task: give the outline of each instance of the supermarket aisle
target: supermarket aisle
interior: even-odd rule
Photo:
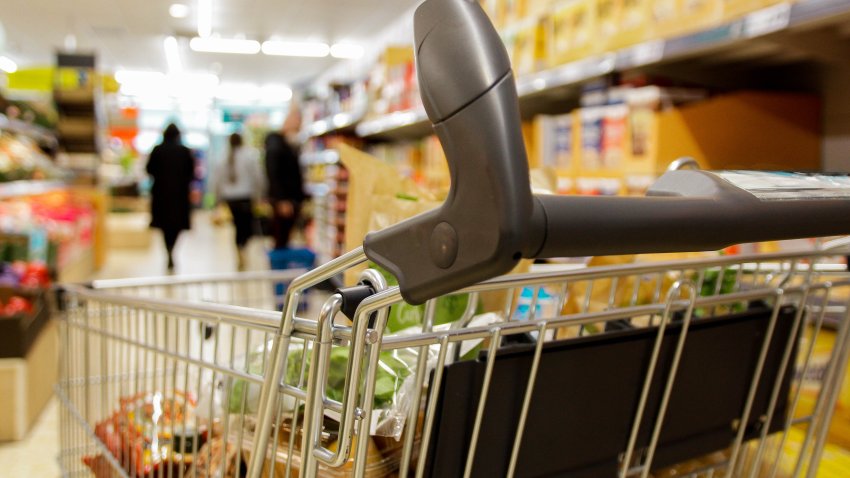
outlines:
[[[198,274],[236,272],[236,250],[233,244],[233,228],[231,224],[216,226],[212,224],[211,215],[207,210],[194,213],[192,224],[193,228],[181,234],[175,250],[175,274]],[[166,255],[160,232],[153,229],[153,236],[150,246],[145,249],[112,249],[105,265],[94,277],[100,279],[154,276],[166,275]],[[248,244],[247,270],[260,270],[269,268],[265,254],[266,240],[254,238]]]
[[[0,476],[59,477],[60,472],[56,459],[59,452],[59,406],[55,397],[49,403],[26,438],[20,442],[0,443]],[[233,229],[231,225],[213,226],[207,212],[197,212],[193,218],[193,229],[182,235],[175,251],[176,274],[198,274],[236,272],[236,253],[232,243]],[[102,279],[162,275],[166,273],[166,257],[161,238],[157,234],[148,249],[110,249],[105,266],[93,277]],[[248,245],[247,269],[256,270],[268,268],[263,241],[255,237]]]

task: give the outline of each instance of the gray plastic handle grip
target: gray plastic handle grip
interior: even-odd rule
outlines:
[[[522,256],[530,253],[526,249],[534,207],[530,188],[526,155],[520,124],[517,95],[508,57],[500,38],[478,3],[467,0],[428,0],[417,9],[414,22],[418,79],[424,106],[447,157],[451,176],[451,188],[446,202],[439,208],[366,236],[363,248],[369,258],[397,277],[404,300],[414,304],[511,270]]]
[[[543,220],[533,226],[547,230],[543,245],[535,256],[540,258],[662,252],[707,251],[741,243],[846,234],[850,232],[850,201],[835,199],[803,199],[776,201],[763,200],[708,171],[681,170],[668,172],[653,185],[646,197],[537,196],[536,200],[544,211]]]
[[[635,253],[713,250],[737,243],[850,233],[850,200],[765,201],[706,171],[673,171],[664,175],[651,189],[648,198],[612,198],[552,196],[531,196],[516,90],[507,54],[500,38],[478,3],[473,0],[426,0],[416,11],[414,22],[417,71],[423,104],[448,160],[451,177],[450,195],[441,207],[366,236],[363,247],[367,257],[397,277],[403,298],[413,305],[510,271],[520,258],[535,258]]]

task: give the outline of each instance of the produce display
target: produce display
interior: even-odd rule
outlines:
[[[14,317],[20,314],[31,314],[33,311],[33,306],[32,301],[24,297],[15,295],[8,299],[4,305],[2,301],[0,301],[0,318]]]
[[[34,141],[24,136],[0,131],[0,182],[35,179],[58,179],[64,177],[64,172],[59,168],[42,152]]]
[[[92,205],[69,190],[59,190],[34,196],[20,197],[0,202],[0,261],[9,262],[22,261],[46,264],[49,271],[57,271],[84,251],[92,246],[96,213]],[[23,276],[25,271],[19,271],[19,275]]]
[[[46,288],[50,286],[51,280],[47,265],[42,262],[33,261],[35,262],[16,261],[11,263],[0,263],[0,286],[15,287],[38,288]]]

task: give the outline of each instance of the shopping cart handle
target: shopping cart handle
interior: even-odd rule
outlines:
[[[850,234],[850,190],[843,192],[841,197],[817,198],[808,191],[787,191],[786,197],[759,195],[737,186],[723,177],[724,173],[692,170],[668,171],[652,186],[645,197],[535,196],[543,212],[543,223],[537,222],[532,227],[545,229],[545,238],[540,249],[534,256],[540,258],[663,252],[710,251],[741,243]]]
[[[524,143],[521,132],[516,89],[507,54],[498,34],[477,2],[468,0],[427,0],[416,11],[414,22],[416,60],[420,91],[425,109],[448,159],[452,187],[444,206],[387,229],[367,235],[363,244],[367,256],[397,277],[403,297],[410,303],[418,304],[430,298],[509,271],[523,255],[529,221],[534,211]]]
[[[636,253],[714,250],[736,243],[842,234],[850,234],[850,200],[823,199],[765,200],[708,171],[671,171],[658,180],[646,198],[542,196],[532,196],[515,84],[510,68],[510,62],[500,37],[475,0],[426,0],[416,11],[414,23],[417,70],[423,103],[448,160],[452,187],[443,206],[366,236],[363,249],[369,258],[396,276],[403,298],[413,305],[510,271],[521,258],[535,258]]]

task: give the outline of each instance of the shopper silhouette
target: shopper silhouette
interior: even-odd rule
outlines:
[[[243,137],[237,133],[233,133],[229,138],[229,146],[226,161],[221,162],[213,172],[211,186],[218,202],[226,202],[230,210],[236,231],[235,238],[238,254],[238,266],[240,270],[244,269],[245,263],[245,253],[244,249],[253,232],[255,218],[253,210],[253,200],[261,199],[265,189],[265,176],[261,170],[259,152],[252,147],[243,145]]]
[[[181,133],[175,124],[169,124],[164,131],[162,142],[152,150],[146,168],[153,181],[151,192],[151,227],[161,229],[168,256],[168,270],[173,272],[174,266],[173,251],[181,231],[190,229],[190,197],[191,183],[195,176],[195,166],[192,152],[181,143]]]
[[[306,197],[303,190],[303,181],[299,161],[299,152],[295,142],[298,133],[301,127],[301,114],[297,107],[293,106],[282,127],[280,132],[272,132],[266,137],[265,144],[266,155],[265,162],[268,181],[268,195],[273,211],[272,232],[276,249],[288,248],[290,236],[299,216],[302,203]]]

